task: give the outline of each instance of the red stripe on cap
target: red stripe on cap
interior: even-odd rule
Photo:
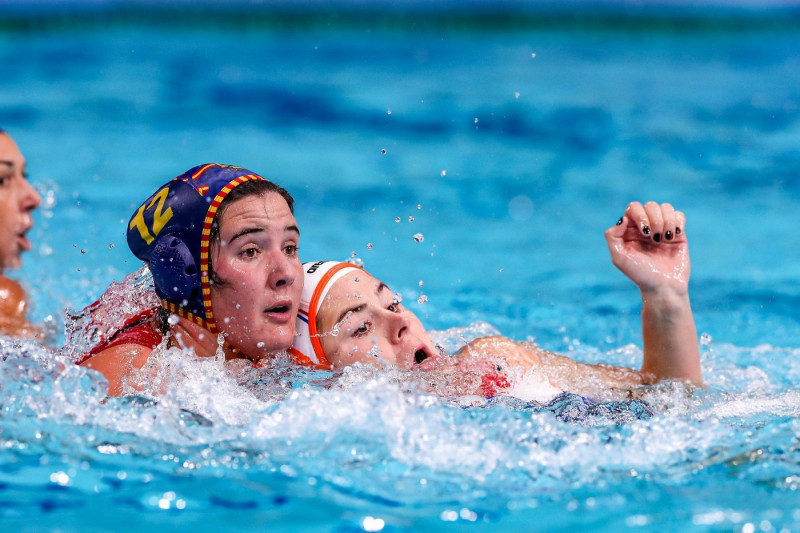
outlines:
[[[211,203],[207,212],[204,222],[201,235],[200,262],[201,283],[202,289],[204,310],[206,315],[207,329],[213,333],[218,333],[218,329],[213,314],[211,302],[211,295],[209,279],[209,263],[210,231],[219,206],[227,195],[236,187],[248,181],[255,180],[264,180],[264,178],[255,174],[250,174],[244,176],[238,177],[230,181],[215,197]]]

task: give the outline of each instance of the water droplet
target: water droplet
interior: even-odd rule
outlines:
[[[415,233],[413,237],[415,241],[415,242],[419,243],[424,241],[424,237],[423,234],[419,233]]]
[[[421,293],[417,300],[417,303],[423,305],[427,303],[428,302],[428,298],[426,295],[422,294]]]
[[[115,243],[111,243],[108,245],[109,249],[113,249],[115,245],[113,244]]]
[[[527,195],[518,195],[510,200],[508,206],[508,211],[511,218],[516,222],[522,222],[531,218],[535,210],[535,204]]]
[[[395,293],[393,296],[393,303],[398,304],[402,303],[403,299],[401,294],[399,293]]]
[[[378,347],[374,345],[373,345],[367,353],[367,356],[378,358],[380,357],[380,351]]]
[[[520,93],[519,92],[515,92],[515,97],[517,100],[520,96]]]
[[[179,316],[175,314],[170,314],[168,318],[167,317],[167,321],[170,326],[174,326],[178,324],[179,320]]]
[[[418,284],[420,286],[418,287],[423,287],[424,285],[424,281],[422,280],[420,280]]]
[[[700,337],[700,344],[704,346],[707,346],[711,344],[712,340],[712,338],[710,334],[706,333],[702,333]]]
[[[418,210],[421,210],[422,209],[422,205],[421,204],[417,204],[417,206],[416,206]]]
[[[351,257],[355,257],[357,256],[357,252],[355,251],[351,251],[350,256]]]
[[[86,252],[86,250],[82,248],[80,251],[81,254],[85,254]]]
[[[408,216],[408,221],[409,223],[414,222],[415,219],[414,216]]]
[[[536,53],[531,53],[531,57],[532,59],[536,57]]]
[[[391,115],[392,114],[392,110],[390,109],[391,108],[387,109],[387,115]]]
[[[385,149],[381,149],[381,154],[384,154],[384,156],[387,152],[388,151],[384,148]]]
[[[395,222],[398,223],[402,222],[401,221],[401,216],[400,218],[399,216],[395,218]]]
[[[440,173],[440,174],[442,177],[446,176],[447,171],[444,168]]]
[[[264,348],[265,344],[264,342],[258,342],[257,345],[258,348]]]
[[[476,116],[474,119],[474,123],[476,124],[480,121],[479,120]]]
[[[359,267],[363,267],[363,263],[364,264],[362,259],[358,257],[351,257],[351,258],[347,260],[347,262],[354,265]]]
[[[373,248],[373,243],[369,242],[371,243],[367,243],[366,247],[368,250],[372,250]]]
[[[367,532],[376,532],[384,530],[385,522],[383,519],[370,516],[366,516],[362,521],[362,529]]]

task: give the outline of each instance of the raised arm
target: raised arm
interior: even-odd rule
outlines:
[[[697,334],[688,293],[690,262],[684,214],[669,204],[631,202],[616,225],[606,231],[605,236],[613,263],[640,288],[642,299],[642,328],[644,357],[641,371],[655,380],[679,379],[702,387],[702,381]]]

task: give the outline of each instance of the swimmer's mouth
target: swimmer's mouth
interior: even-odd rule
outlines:
[[[294,320],[297,317],[292,316],[292,310],[293,308],[291,300],[282,300],[273,304],[273,306],[265,309],[264,314],[270,316],[272,320],[286,321]]]
[[[416,364],[420,364],[425,361],[428,357],[428,356],[423,349],[418,349],[414,354],[414,359]]]

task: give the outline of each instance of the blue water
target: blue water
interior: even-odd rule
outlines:
[[[359,16],[359,4],[273,19],[263,6],[249,19],[233,8],[220,14],[185,6],[169,11],[91,3],[47,11],[0,5],[0,125],[13,135],[28,158],[30,175],[45,199],[31,236],[35,246],[18,274],[32,292],[34,319],[54,329],[51,348],[0,338],[0,528],[4,531],[139,531],[143,529],[342,531],[515,530],[800,531],[800,248],[796,237],[800,208],[800,24],[794,11],[750,6],[653,9],[617,2],[563,10],[504,4],[511,15],[492,19],[478,3],[415,15],[418,4],[402,4],[383,16]],[[66,363],[74,347],[64,344],[65,309],[79,310],[140,265],[128,252],[123,234],[132,209],[158,185],[200,162],[237,163],[274,179],[295,194],[303,259],[356,257],[398,291],[434,333],[453,343],[478,331],[493,331],[586,361],[638,366],[641,357],[637,290],[611,266],[602,235],[632,199],[669,201],[687,213],[693,268],[691,290],[708,388],[689,398],[681,387],[667,385],[645,393],[653,416],[618,416],[585,412],[573,419],[522,402],[440,398],[418,391],[405,375],[353,371],[341,376],[299,373],[280,366],[239,384],[213,362],[200,365],[173,354],[177,372],[168,397],[104,400],[102,377]]]

